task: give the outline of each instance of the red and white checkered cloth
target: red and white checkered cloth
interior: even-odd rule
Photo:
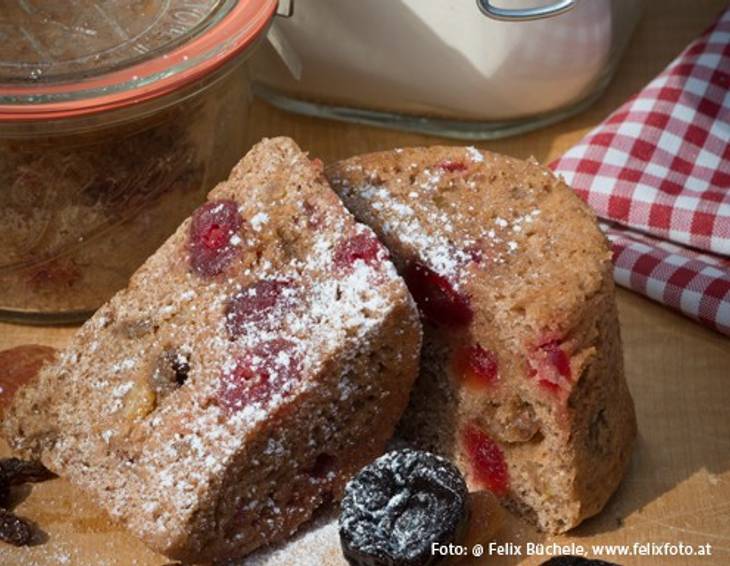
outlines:
[[[675,309],[730,336],[730,9],[727,9],[713,26],[684,50],[664,71],[565,154],[551,165],[598,214],[614,250],[615,278],[618,283]]]

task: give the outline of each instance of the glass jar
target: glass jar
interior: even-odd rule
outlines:
[[[269,42],[252,60],[254,92],[278,107],[298,113],[464,139],[492,139],[526,131],[554,122],[581,110],[597,98],[608,83],[641,12],[641,0],[393,0],[296,0],[293,17],[274,23]]]
[[[276,8],[276,0],[152,0],[144,2],[101,3],[88,0],[71,4],[40,0],[4,6],[0,50],[0,237],[0,318],[48,322],[69,321],[85,317],[126,284],[130,275],[175,229],[218,181],[224,179],[245,150],[250,91],[246,59],[267,29]]]

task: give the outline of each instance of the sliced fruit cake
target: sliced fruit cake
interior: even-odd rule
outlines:
[[[129,284],[83,325],[63,353],[16,393],[1,428],[15,450],[40,459],[50,469],[91,493],[109,514],[158,551],[178,560],[196,561],[242,555],[259,546],[288,536],[325,501],[340,497],[348,479],[381,452],[406,404],[417,369],[421,332],[416,305],[371,229],[356,223],[324,180],[321,162],[311,162],[290,139],[278,138],[260,142],[179,229],[134,275]]]
[[[633,403],[625,381],[609,249],[590,211],[558,177],[539,165],[469,148],[432,147],[395,150],[351,158],[326,168],[331,185],[359,220],[371,226],[389,249],[420,309],[425,326],[421,370],[401,432],[407,437],[454,458],[466,474],[471,487],[489,489],[544,530],[561,533],[599,511],[616,488],[627,465],[636,431]]]

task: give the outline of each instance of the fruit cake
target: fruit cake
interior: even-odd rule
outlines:
[[[625,380],[609,249],[592,213],[561,180],[539,164],[467,148],[434,147],[403,149],[351,158],[326,168],[329,181],[358,220],[371,226],[389,249],[421,311],[424,327],[421,371],[400,429],[405,438],[454,458],[465,473],[471,488],[487,488],[502,498],[503,502],[547,532],[564,532],[600,510],[619,483],[628,462],[636,430],[633,403]]]
[[[288,536],[323,503],[341,496],[347,480],[382,451],[408,401],[410,389],[416,377],[421,335],[418,311],[406,287],[371,229],[356,222],[326,183],[320,161],[310,161],[289,138],[262,140],[234,169],[231,174],[132,277],[128,287],[117,294],[82,326],[57,361],[43,367],[37,377],[16,392],[1,428],[15,451],[39,459],[50,469],[91,493],[108,513],[154,549],[175,559],[194,561],[243,555],[259,546]]]

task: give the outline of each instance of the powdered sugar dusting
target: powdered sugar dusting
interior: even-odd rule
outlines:
[[[469,255],[463,250],[454,246],[439,230],[453,231],[453,226],[448,216],[444,213],[435,214],[429,227],[423,225],[411,206],[402,203],[384,186],[366,185],[360,189],[358,196],[366,201],[375,210],[383,213],[381,228],[384,234],[397,237],[399,241],[413,249],[426,265],[441,275],[452,278],[457,283],[461,267],[470,261]],[[440,176],[435,176],[435,183]],[[435,231],[431,226],[439,228]]]

